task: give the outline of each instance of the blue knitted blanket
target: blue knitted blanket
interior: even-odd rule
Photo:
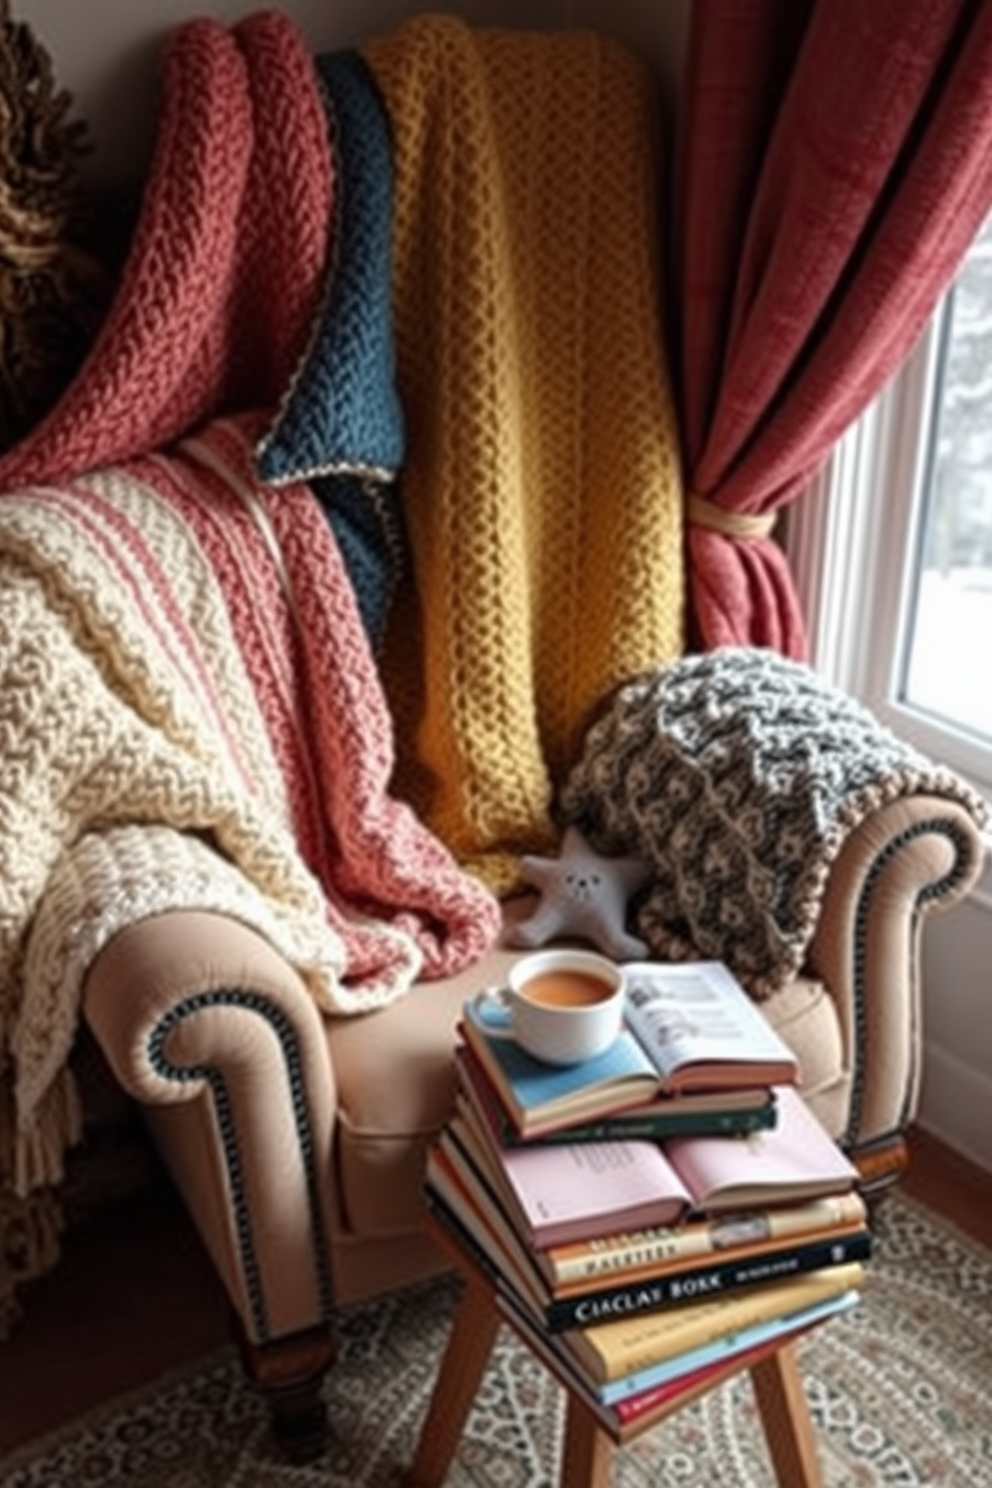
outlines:
[[[404,543],[395,482],[404,451],[402,412],[395,384],[391,301],[392,151],[387,117],[376,84],[363,58],[356,51],[341,51],[316,57],[334,162],[336,190],[333,247],[321,304],[306,351],[286,393],[277,417],[256,448],[256,468],[261,479],[272,485],[307,480],[331,524],[355,590],[365,628],[375,646],[381,640],[390,597],[403,561]]]

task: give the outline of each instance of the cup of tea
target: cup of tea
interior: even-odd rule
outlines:
[[[546,1063],[565,1066],[584,1062],[606,1051],[619,1034],[623,1021],[624,985],[621,967],[596,952],[573,949],[550,949],[525,955],[511,966],[505,985],[483,989],[473,1001],[488,1034],[513,1039],[531,1055]]]

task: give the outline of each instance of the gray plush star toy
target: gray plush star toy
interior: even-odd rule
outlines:
[[[511,936],[513,944],[533,949],[556,937],[575,936],[591,941],[598,949],[615,960],[639,959],[647,956],[648,946],[625,929],[628,898],[651,877],[651,863],[636,857],[602,857],[594,851],[577,827],[571,826],[564,833],[560,855],[556,860],[526,854],[520,863],[524,882],[540,891],[540,901],[532,914],[517,925]]]

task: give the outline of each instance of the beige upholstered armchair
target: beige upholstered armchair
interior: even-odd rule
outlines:
[[[355,1017],[322,1018],[301,980],[259,935],[233,920],[199,912],[159,915],[118,934],[98,958],[85,983],[85,1015],[121,1084],[138,1101],[218,1270],[239,1319],[249,1368],[272,1402],[274,1426],[288,1450],[304,1453],[321,1440],[321,1376],[332,1359],[334,1307],[403,1286],[442,1267],[445,1262],[424,1234],[421,1187],[427,1145],[447,1116],[453,1096],[452,1049],[461,1002],[471,990],[497,979],[516,951],[501,946],[457,976],[422,985],[387,1008]],[[966,890],[980,864],[981,848],[973,817],[964,807],[941,798],[918,794],[883,806],[852,832],[832,869],[803,971],[763,1006],[801,1058],[804,1092],[831,1132],[854,1154],[870,1188],[895,1176],[903,1163],[903,1135],[914,1114],[920,1071],[919,938],[924,915],[953,904]],[[511,924],[528,902],[512,899],[505,910]]]

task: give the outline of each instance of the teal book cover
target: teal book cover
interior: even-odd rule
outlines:
[[[505,1038],[490,1032],[476,1007],[469,1001],[462,1011],[470,1043],[492,1072],[492,1064],[497,1065],[503,1081],[523,1111],[532,1111],[563,1101],[591,1089],[633,1079],[643,1080],[642,1098],[649,1098],[658,1085],[658,1076],[652,1062],[632,1033],[625,1029],[606,1051],[592,1059],[573,1066],[551,1066],[531,1056],[510,1037]]]

